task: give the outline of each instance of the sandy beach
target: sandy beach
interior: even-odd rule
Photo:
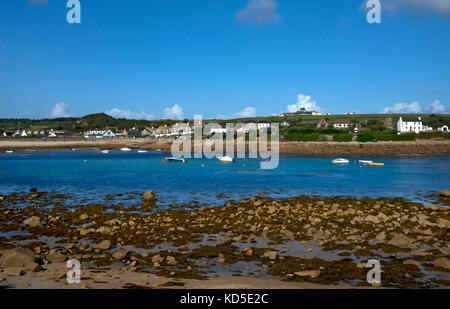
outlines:
[[[365,143],[351,142],[347,143],[327,142],[280,142],[280,153],[287,154],[319,154],[342,155],[387,155],[410,154],[446,154],[450,153],[450,140],[426,140],[428,141],[404,142],[387,142]],[[116,139],[112,140],[108,139],[96,139],[67,141],[55,139],[43,140],[10,140],[0,139],[0,152],[11,150],[15,151],[36,150],[65,150],[78,149],[78,150],[95,148],[106,149],[119,149],[123,147],[128,147],[134,149],[159,150],[166,152],[171,152],[172,139]]]

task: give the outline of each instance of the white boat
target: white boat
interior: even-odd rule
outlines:
[[[11,150],[7,150],[7,151],[4,152],[6,153],[13,153],[15,152]]]
[[[109,150],[102,150],[101,152],[104,154],[109,154],[112,152]]]
[[[125,147],[123,148],[121,148],[120,151],[125,152],[129,152],[133,151],[129,148]]]
[[[339,158],[334,160],[331,162],[334,164],[349,164],[349,160],[341,158]]]
[[[184,158],[170,157],[172,158],[166,158],[166,161],[169,162],[178,162],[185,163],[188,161]]]
[[[219,161],[228,163],[229,162],[233,162],[236,160],[232,157],[228,156],[223,156],[225,157],[219,157],[217,158]]]
[[[147,150],[138,150],[138,153],[147,153]]]
[[[359,160],[359,163],[364,164],[369,164],[373,163],[373,161],[367,160]]]

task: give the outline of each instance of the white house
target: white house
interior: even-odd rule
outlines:
[[[335,129],[349,129],[351,127],[351,123],[345,122],[341,122],[339,123],[334,123],[333,126]]]
[[[421,132],[428,130],[428,128],[423,126],[422,120],[421,117],[408,119],[400,117],[399,122],[398,120],[397,127],[398,133],[410,133],[414,132],[414,133],[418,134]]]
[[[97,139],[104,138],[115,138],[116,136],[111,130],[107,129],[108,130],[92,130],[84,133],[84,137],[87,138],[99,138]]]
[[[449,130],[448,126],[445,125],[443,126],[439,128],[438,127],[438,131],[446,133],[450,132],[449,131]]]
[[[267,129],[271,128],[271,124],[267,121],[259,121],[257,125],[258,130],[264,129],[268,128]]]
[[[281,123],[281,126],[284,127],[290,127],[290,123],[285,121],[286,122]]]

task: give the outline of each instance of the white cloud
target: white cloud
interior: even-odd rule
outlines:
[[[308,111],[321,111],[322,109],[318,106],[316,101],[309,96],[302,94],[298,94],[297,99],[297,103],[292,105],[288,105],[287,108],[288,112],[294,113],[298,111],[302,108],[304,108]]]
[[[256,116],[256,108],[252,107],[246,107],[246,108],[239,112],[232,115],[235,117],[245,118],[254,117]]]
[[[426,110],[431,113],[444,113],[446,110],[445,106],[441,104],[439,100],[435,100],[427,106]]]
[[[398,103],[392,107],[385,107],[382,113],[418,113],[422,112],[422,108],[419,103],[415,101],[409,104],[407,103]],[[430,113],[444,113],[446,110],[445,106],[441,104],[439,100],[436,100],[429,104],[428,104],[424,111]]]
[[[184,116],[183,109],[177,104],[175,104],[172,108],[168,108],[164,109],[164,113],[165,117],[169,119],[173,119],[180,120],[184,118]]]
[[[154,115],[143,112],[143,111],[138,113],[126,110],[122,110],[117,108],[114,108],[111,110],[105,113],[115,118],[120,118],[131,119],[142,120],[140,119],[146,120],[150,120],[154,118]]]
[[[281,14],[279,14],[277,10],[279,5],[276,0],[249,0],[245,8],[238,11],[236,15],[236,19],[241,23],[249,25],[253,25],[262,26],[274,24],[278,23],[282,18]]]
[[[64,118],[71,117],[71,115],[67,113],[69,109],[69,104],[65,103],[62,102],[55,105],[51,113],[51,117],[56,118]]]
[[[428,12],[442,15],[446,15],[450,16],[450,0],[384,0],[382,3],[382,9],[386,10],[393,11],[409,10],[415,13],[421,13]],[[367,2],[365,0],[364,4]]]
[[[400,102],[396,104],[392,107],[385,107],[382,113],[386,113],[384,114],[391,113],[420,113],[422,109],[419,103],[417,102],[413,102],[409,104]]]

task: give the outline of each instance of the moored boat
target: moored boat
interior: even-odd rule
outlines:
[[[229,162],[233,162],[236,160],[232,157],[228,156],[223,156],[225,157],[218,157],[217,159],[222,162],[231,163]]]
[[[367,160],[359,160],[359,163],[364,164],[369,164],[373,163],[373,161]]]
[[[109,150],[102,150],[102,153],[105,154],[109,154],[112,152]]]
[[[186,163],[187,161],[187,159],[183,158],[172,157],[170,158],[166,158],[166,161],[169,162],[175,162]]]
[[[11,150],[7,150],[7,151],[4,152],[6,153],[13,153],[15,152]]]
[[[147,150],[138,150],[138,153],[147,153]]]
[[[369,166],[385,166],[385,164],[383,163],[377,163],[373,162],[369,164],[371,165]]]
[[[131,152],[132,150],[130,148],[126,147],[122,148],[120,148],[120,151],[125,152]]]
[[[339,158],[334,160],[331,162],[334,164],[349,164],[349,160],[341,158]]]

